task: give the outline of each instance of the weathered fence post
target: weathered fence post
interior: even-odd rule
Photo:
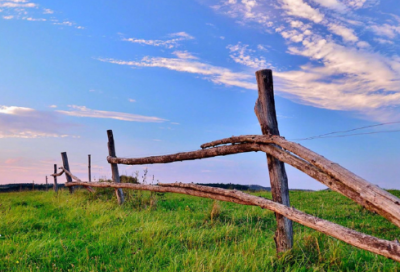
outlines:
[[[62,152],[61,154],[62,158],[63,166],[66,170],[70,172],[69,164],[67,154],[66,152]],[[72,182],[72,178],[66,173],[65,174],[67,182],[68,184],[68,182]],[[74,190],[74,187],[72,186],[70,187],[69,188],[69,192],[72,194]]]
[[[116,157],[115,145],[114,141],[113,134],[112,130],[107,130],[108,140],[108,144],[109,156],[112,157]],[[118,168],[118,164],[115,164],[111,163],[112,177],[113,182],[116,183],[120,183],[120,178]],[[123,192],[121,188],[115,190],[119,205],[123,204],[124,200],[124,196]]]
[[[89,153],[88,158],[88,181],[91,182],[91,156]]]
[[[56,192],[58,192],[57,176],[54,175],[54,183],[53,188],[54,192],[58,193]],[[57,164],[54,164],[54,174],[57,174]]]
[[[255,113],[259,121],[263,135],[273,134],[274,135],[279,135],[274,96],[272,70],[266,69],[255,72],[258,85],[258,93],[259,95],[255,105]],[[267,160],[269,172],[272,196],[274,201],[290,207],[288,183],[284,163],[275,158],[270,155],[267,155]],[[275,212],[277,223],[277,230],[274,238],[276,245],[277,253],[283,252],[291,248],[293,244],[293,234],[292,221]]]
[[[46,175],[46,189],[45,189],[47,192],[48,188],[48,177]]]

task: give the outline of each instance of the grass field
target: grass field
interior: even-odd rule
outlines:
[[[275,256],[273,237],[275,229],[274,213],[258,208],[175,194],[155,194],[135,192],[129,192],[127,203],[119,207],[110,191],[100,190],[94,196],[78,189],[72,196],[64,189],[57,196],[52,192],[25,192],[0,194],[0,271],[7,271],[397,271],[400,267],[398,263],[348,245],[335,239],[294,223],[295,242],[294,248],[279,259]],[[356,230],[382,238],[392,240],[400,236],[400,230],[383,218],[365,210],[351,201],[334,192],[327,191],[313,192],[302,192],[292,191],[290,194],[292,205],[298,209]],[[254,193],[267,198],[271,198],[270,193]],[[400,191],[390,191],[399,197]]]

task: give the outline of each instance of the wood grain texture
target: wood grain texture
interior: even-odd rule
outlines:
[[[262,133],[264,135],[279,135],[278,124],[276,114],[274,94],[272,70],[267,69],[255,72],[258,85],[258,98],[256,102],[254,110],[260,124]],[[283,162],[267,153],[267,162],[268,166],[272,197],[274,201],[290,207],[288,180],[284,164]],[[291,249],[293,245],[293,231],[292,222],[278,213],[276,213],[277,227],[274,238],[278,254],[279,253]]]
[[[291,207],[263,198],[247,194],[240,191],[223,189],[197,185],[179,183],[151,185],[124,183],[92,182],[93,183],[83,182],[75,182],[71,183],[66,183],[67,187],[76,185],[97,187],[106,188],[121,188],[137,190],[142,190],[158,192],[169,192],[195,196],[236,203],[246,205],[258,206],[264,209],[267,209],[280,214],[289,219],[311,228],[340,240],[344,242],[357,247],[386,257],[394,260],[400,263],[400,245],[396,242],[389,241],[361,233],[339,225],[328,221],[305,213]]]
[[[161,163],[169,163],[177,161],[192,160],[239,153],[257,151],[263,151],[296,168],[319,181],[333,190],[338,192],[358,203],[368,209],[381,215],[396,225],[400,227],[400,199],[381,189],[375,186],[369,187],[371,184],[358,177],[359,184],[354,184],[352,179],[348,179],[344,176],[337,173],[334,176],[327,173],[318,166],[321,162],[317,158],[322,157],[329,166],[332,162],[300,145],[290,142],[279,136],[243,135],[245,136],[235,136],[207,143],[202,145],[202,150],[159,156],[155,156],[140,158],[121,158],[107,157],[108,162],[112,163],[134,165]],[[374,193],[374,199],[367,197],[365,191],[371,188],[377,193]],[[348,175],[356,175],[352,173],[347,170]],[[330,169],[332,174],[336,169]],[[284,148],[275,147],[280,146]],[[270,145],[275,144],[276,146]]]
[[[88,181],[91,182],[91,156],[89,153],[88,158]]]
[[[57,175],[57,164],[54,164],[54,174],[52,175],[54,179],[54,183],[53,188],[54,192],[58,193],[56,192],[58,192]]]
[[[74,180],[77,182],[83,182],[80,179],[75,176],[69,171],[63,167],[60,167],[60,169],[62,169],[65,173],[65,174],[69,176]],[[85,184],[84,188],[91,192],[95,192],[90,186],[86,186]]]
[[[264,136],[256,135],[245,135],[243,136],[231,137],[204,144],[200,147],[204,148],[226,144],[254,143],[265,144],[274,144],[281,147],[285,150],[294,154],[310,164],[314,166],[324,173],[345,185],[345,188],[353,191],[363,199],[363,206],[378,213],[400,227],[400,199],[375,185],[372,184],[339,165],[308,149],[297,143],[291,142],[280,136],[268,135]],[[332,185],[328,183],[327,186],[333,189]],[[356,199],[352,198],[354,200],[358,202]]]
[[[62,152],[61,155],[63,164],[63,168],[68,170],[69,172],[70,170],[67,154],[66,152]],[[72,182],[72,180],[71,176],[67,175],[65,175],[66,179],[66,183]],[[69,187],[69,192],[72,194],[74,190],[74,187],[72,186]]]
[[[116,157],[116,153],[114,139],[112,130],[107,130],[109,156],[112,157]],[[120,183],[120,177],[118,168],[118,164],[114,163],[109,163],[111,164],[112,178],[113,182],[116,183]],[[119,204],[122,205],[124,202],[124,195],[122,189],[116,189],[115,191],[117,198]]]

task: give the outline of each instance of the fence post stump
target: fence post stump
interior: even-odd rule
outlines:
[[[88,158],[88,181],[91,182],[91,156],[89,153]]]
[[[54,176],[54,183],[53,188],[54,192],[58,193],[56,192],[58,192],[57,177],[58,176]],[[54,174],[57,174],[57,164],[54,164]]]
[[[272,70],[268,69],[256,71],[256,77],[258,85],[258,93],[259,95],[255,105],[255,113],[259,121],[263,135],[279,135],[274,96]],[[269,155],[267,155],[267,161],[268,165],[272,196],[274,201],[290,207],[288,183],[284,163]],[[293,234],[292,221],[275,212],[277,223],[277,228],[274,239],[276,244],[277,253],[283,252],[293,247]]]
[[[115,145],[114,141],[113,134],[112,130],[107,130],[108,140],[108,144],[109,156],[112,157],[116,157]],[[111,163],[112,177],[113,182],[116,183],[120,183],[120,178],[118,168],[118,164],[115,164]],[[121,188],[115,190],[119,205],[123,204],[124,200],[124,196],[123,192]]]
[[[61,154],[62,158],[63,166],[66,170],[70,172],[69,164],[67,154],[66,152],[62,152]],[[72,182],[72,178],[66,173],[65,174],[67,182],[68,184],[68,182]],[[70,187],[69,188],[69,192],[72,194],[74,190],[74,187],[72,186]]]

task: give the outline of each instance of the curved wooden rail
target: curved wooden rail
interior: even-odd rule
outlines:
[[[179,153],[168,155],[139,158],[127,158],[107,157],[108,163],[119,164],[136,165],[162,163],[169,163],[177,161],[191,160],[256,151],[262,151],[284,162],[289,164],[317,180],[335,191],[340,193],[358,203],[368,209],[381,215],[399,227],[400,227],[400,199],[372,184],[337,164],[332,162],[320,155],[296,143],[291,142],[279,136],[269,135],[262,136],[256,135],[246,135],[244,136],[232,137],[203,144],[201,150]]]
[[[79,185],[106,188],[120,188],[151,191],[158,192],[167,192],[176,193],[230,202],[246,205],[258,206],[264,209],[270,210],[280,214],[294,221],[338,239],[344,242],[357,247],[386,257],[394,260],[400,262],[400,246],[397,242],[388,241],[358,232],[331,222],[305,213],[298,210],[267,199],[243,193],[239,191],[216,188],[191,184],[185,184],[179,183],[151,185],[124,183],[92,182],[69,182],[65,186],[75,186]]]

